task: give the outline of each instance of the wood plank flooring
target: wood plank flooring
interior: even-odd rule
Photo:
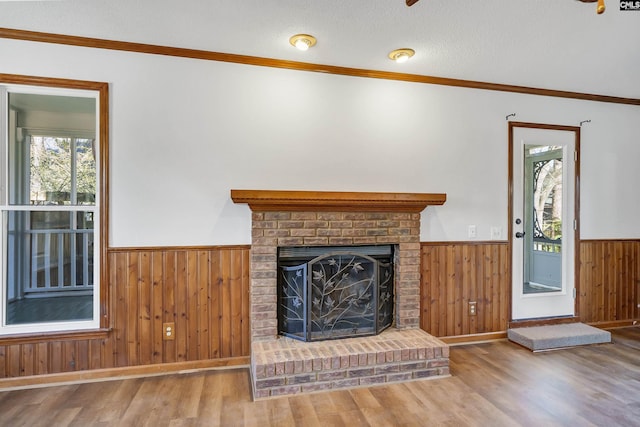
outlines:
[[[305,426],[604,426],[611,427],[640,425],[640,327],[612,330],[613,343],[533,354],[527,350],[506,340],[451,348],[451,378],[305,395],[251,402],[248,368],[52,387],[0,393],[0,426]]]

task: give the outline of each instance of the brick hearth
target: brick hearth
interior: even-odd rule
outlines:
[[[252,209],[251,286],[250,298],[252,351],[251,364],[254,399],[321,390],[448,376],[448,346],[420,329],[420,213],[428,204],[444,204],[444,195],[401,193],[360,193],[282,192],[247,190],[232,190],[232,199],[239,203],[249,203]],[[277,336],[277,247],[293,246],[367,245],[374,244],[395,244],[395,311],[394,326],[377,336],[308,343]]]
[[[438,377],[449,376],[449,349],[444,343],[421,330],[416,328],[404,330],[389,329],[376,336],[343,339],[334,341],[304,342],[284,337],[277,340],[256,342],[252,346],[253,355],[251,365],[255,399],[293,394],[407,381]]]

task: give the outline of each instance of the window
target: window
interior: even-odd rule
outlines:
[[[2,175],[0,179],[0,207],[2,218],[1,272],[0,335],[96,329],[106,324],[106,290],[101,290],[105,242],[101,242],[107,228],[103,225],[106,197],[100,192],[106,179],[106,133],[103,128],[106,111],[101,114],[101,98],[106,96],[106,84],[73,81],[47,80],[48,86],[29,85],[31,79],[14,76],[6,82],[0,77],[0,129]]]

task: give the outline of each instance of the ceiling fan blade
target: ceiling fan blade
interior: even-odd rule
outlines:
[[[603,14],[606,8],[604,2],[604,0],[578,0],[585,3],[593,3],[597,2],[597,10],[596,8],[597,14]]]
[[[411,6],[417,2],[419,0],[406,0],[406,4],[407,6]]]

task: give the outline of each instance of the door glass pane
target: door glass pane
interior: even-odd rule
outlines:
[[[525,145],[525,215],[526,223],[524,259],[525,264],[524,287],[524,294],[535,293],[558,292],[562,290],[562,229],[563,171],[562,148],[555,146]]]

